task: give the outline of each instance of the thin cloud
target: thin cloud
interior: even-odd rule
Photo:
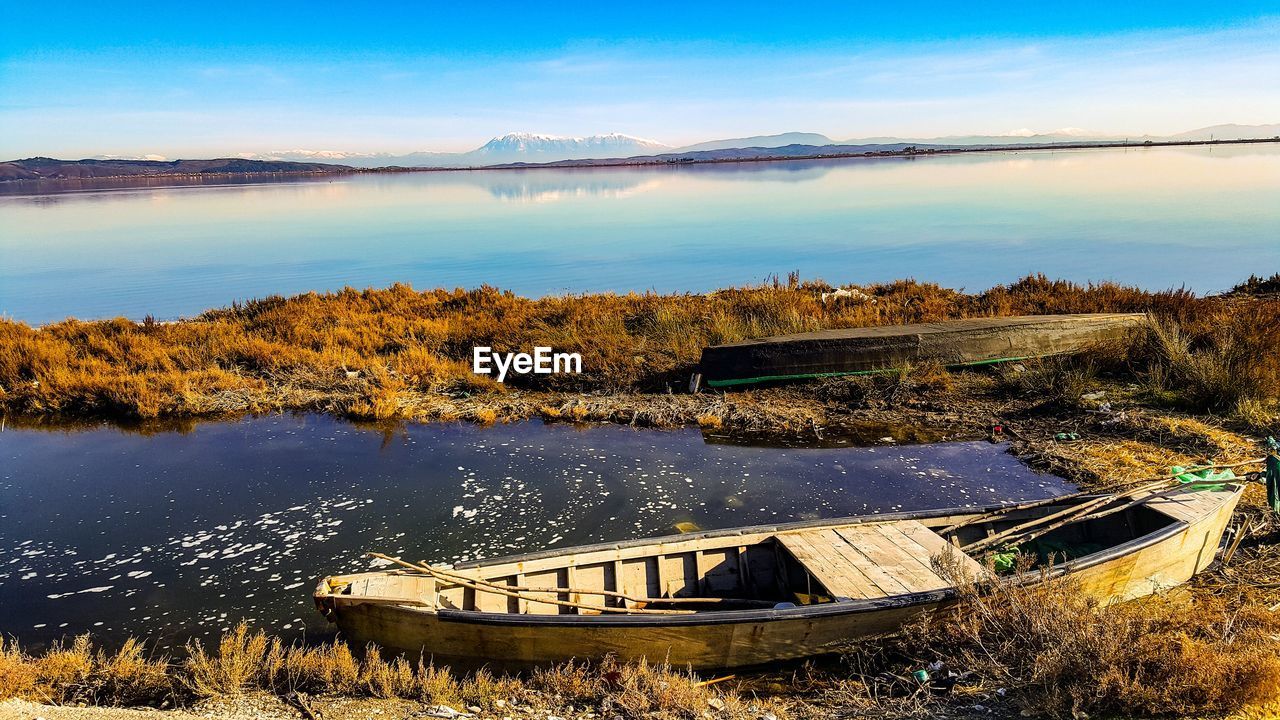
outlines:
[[[822,132],[831,137],[998,134],[1016,127],[1042,131],[1063,127],[1084,127],[1110,132],[1163,134],[1221,122],[1264,123],[1280,121],[1280,20],[1265,18],[1245,25],[1204,31],[1137,32],[1094,37],[993,38],[950,42],[825,43],[816,47],[766,47],[727,43],[583,42],[526,57],[365,52],[348,56],[218,58],[217,62],[126,53],[11,59],[0,65],[0,155],[92,155],[104,152],[188,156],[284,147],[335,147],[367,152],[471,149],[496,134],[523,129],[575,136],[615,131],[677,145],[719,137],[796,130]]]

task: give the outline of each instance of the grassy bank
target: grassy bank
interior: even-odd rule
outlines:
[[[26,655],[11,643],[0,647],[0,700],[15,698],[45,703],[109,706],[187,707],[254,694],[274,696],[310,714],[339,698],[405,699],[429,708],[447,707],[485,717],[519,717],[794,718],[856,716],[915,717],[948,715],[1045,716],[1050,717],[1215,716],[1270,707],[1280,700],[1280,615],[1255,604],[1247,594],[1197,594],[1181,591],[1124,605],[1098,607],[1073,590],[1069,580],[1028,588],[998,586],[988,594],[967,589],[956,611],[912,623],[896,636],[851,646],[843,656],[769,673],[701,677],[673,667],[611,662],[563,665],[513,677],[482,670],[467,674],[370,651],[356,654],[342,642],[310,647],[288,645],[239,625],[213,648],[190,644],[181,660],[147,655],[142,644],[131,642],[113,654],[95,649],[85,637],[38,655]],[[931,673],[926,681],[912,677],[921,668]]]
[[[327,717],[347,717],[356,702],[360,716],[414,716],[440,704],[487,717],[573,717],[755,718],[1045,716],[1058,718],[1159,716],[1263,718],[1280,710],[1280,522],[1263,512],[1260,486],[1249,487],[1233,525],[1248,529],[1234,559],[1161,596],[1110,607],[1096,607],[1062,581],[1037,589],[998,588],[994,595],[967,594],[958,613],[911,625],[895,636],[852,646],[838,659],[738,676],[712,685],[679,669],[616,665],[560,667],[530,676],[467,675],[356,652],[342,644],[296,648],[241,628],[214,647],[193,646],[180,657],[154,657],[139,643],[115,652],[97,651],[85,640],[31,657],[9,643],[0,654],[0,695],[47,703],[181,707],[206,716],[212,707],[249,707],[248,718],[268,707],[296,716],[302,703]],[[807,386],[741,393],[763,407],[846,408],[851,415],[975,432],[997,418],[1004,424],[1013,451],[1032,464],[1094,488],[1154,475],[1174,464],[1196,464],[1202,457],[1229,463],[1260,454],[1254,438],[1210,415],[1166,409],[1153,386],[1115,372],[1116,355],[1102,353],[986,372],[948,373],[932,367],[896,375],[841,379]],[[933,678],[923,685],[911,675],[928,668]],[[1055,441],[1059,431],[1075,432],[1079,440]],[[693,398],[660,394],[663,401]]]
[[[904,425],[962,437],[982,437],[999,423],[1014,452],[1033,466],[1097,489],[1208,460],[1230,463],[1259,455],[1259,436],[1280,433],[1280,281],[1253,278],[1231,293],[1212,297],[1102,285],[1086,287],[1035,277],[973,295],[910,281],[863,287],[854,297],[823,303],[826,284],[786,281],[701,295],[592,295],[528,299],[495,290],[417,292],[406,287],[265,299],[179,322],[69,321],[38,328],[0,320],[0,411],[23,425],[106,418],[167,430],[199,418],[271,411],[319,411],[375,421],[459,419],[487,422],[533,417],[565,422],[602,421],[665,426],[697,423],[712,433],[749,430],[814,438],[858,422],[874,426],[873,439]],[[196,707],[225,697],[266,696],[290,712],[334,707],[343,697],[409,703],[407,714],[440,704],[490,717],[785,717],[969,715],[1084,717],[1152,715],[1215,716],[1280,703],[1280,612],[1280,525],[1262,512],[1261,488],[1252,486],[1233,524],[1248,529],[1234,560],[1161,597],[1100,609],[1061,584],[967,595],[960,612],[907,627],[900,635],[849,648],[842,658],[709,684],[679,669],[612,664],[563,667],[520,678],[453,674],[443,669],[353,652],[343,644],[295,648],[241,628],[210,649],[193,646],[179,658],[155,657],[137,642],[107,653],[86,639],[34,656],[7,642],[0,651],[0,696],[49,703]],[[1013,314],[1120,311],[1150,312],[1153,322],[1129,342],[1081,356],[952,372],[936,367],[728,393],[668,394],[668,386],[686,381],[705,345],[798,331]],[[469,358],[475,344],[510,352],[545,345],[584,356],[582,376],[520,376],[504,386],[470,374]],[[913,671],[934,667],[926,685],[912,680]]]
[[[208,416],[261,411],[314,410],[372,419],[469,419],[483,422],[540,415],[549,419],[620,419],[668,426],[713,417],[733,422],[730,409],[705,400],[648,411],[654,396],[686,381],[704,346],[781,333],[1015,314],[1132,311],[1150,312],[1164,328],[1127,358],[1131,370],[1162,402],[1195,410],[1262,418],[1280,395],[1280,297],[1262,292],[1269,285],[1257,279],[1230,296],[1198,297],[1186,291],[1149,292],[1110,284],[1085,286],[1033,277],[973,295],[911,280],[865,287],[854,297],[823,303],[824,283],[790,281],[704,294],[600,294],[529,299],[495,289],[414,291],[410,287],[266,298],[174,323],[70,320],[38,328],[0,320],[0,410],[12,414],[125,419]],[[504,386],[470,371],[471,348],[482,345],[501,351],[527,351],[537,344],[583,355],[582,375],[516,376]]]

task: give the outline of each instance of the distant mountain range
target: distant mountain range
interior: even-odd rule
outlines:
[[[1280,124],[1252,125],[1222,124],[1185,132],[1168,137],[1173,140],[1197,141],[1235,139],[1269,139],[1280,138]]]
[[[1250,126],[1229,124],[1198,129],[1171,136],[1129,136],[1099,133],[1070,128],[1044,133],[1021,131],[1003,135],[923,137],[869,137],[837,140],[818,133],[797,132],[715,140],[679,147],[672,147],[659,142],[616,133],[583,137],[567,137],[527,133],[512,133],[494,138],[475,150],[453,153],[423,151],[405,154],[296,150],[243,155],[246,159],[305,162],[335,162],[362,168],[387,167],[477,167],[523,163],[543,163],[572,160],[606,159],[753,148],[776,148],[798,145],[816,147],[841,146],[907,145],[957,146],[1141,141],[1260,139],[1280,136],[1280,124]]]
[[[653,141],[616,133],[583,137],[567,137],[528,133],[511,133],[491,139],[476,150],[459,153],[422,151],[401,155],[386,153],[347,153],[331,151],[294,150],[245,155],[251,159],[275,161],[310,161],[337,162],[361,168],[389,167],[478,167],[522,162],[533,163],[599,158],[627,157],[669,151],[675,148]]]
[[[708,151],[755,147],[766,148],[781,147],[791,145],[798,145],[821,146],[841,144],[822,134],[801,132],[790,132],[781,134],[717,140],[694,144],[676,149],[677,152],[689,152]]]
[[[909,147],[923,152],[998,147],[1096,143],[1189,142],[1216,140],[1250,140],[1280,138],[1280,124],[1260,125],[1227,124],[1197,129],[1169,136],[1131,136],[1109,135],[1069,128],[1048,133],[1024,131],[992,136],[950,136],[934,138],[871,137],[838,141],[822,134],[798,132],[717,140],[679,147],[617,133],[578,138],[515,132],[492,139],[475,150],[460,153],[420,152],[405,154],[296,150],[208,160],[181,160],[125,159],[105,156],[76,161],[35,158],[0,163],[0,181],[138,176],[211,175],[247,175],[267,173],[341,173],[376,168],[466,168],[539,164],[576,165],[613,165],[741,160],[777,157],[809,157],[910,152]]]

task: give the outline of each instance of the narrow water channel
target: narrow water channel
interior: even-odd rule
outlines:
[[[1063,479],[1034,473],[996,445],[980,441],[858,447],[774,447],[706,441],[698,430],[657,431],[611,426],[582,428],[529,422],[488,427],[458,424],[413,425],[389,431],[361,427],[324,416],[272,416],[198,425],[184,432],[137,433],[106,426],[78,430],[6,429],[0,434],[0,629],[34,650],[60,637],[87,632],[108,643],[137,635],[169,648],[191,637],[211,638],[240,619],[286,637],[325,635],[333,631],[312,609],[310,593],[319,576],[371,567],[361,554],[372,549],[418,559],[452,561],[552,547],[675,532],[676,523],[690,523],[705,529],[843,515],[984,504],[1070,492]]]

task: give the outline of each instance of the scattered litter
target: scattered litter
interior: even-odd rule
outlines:
[[[821,302],[825,303],[843,300],[858,303],[867,303],[876,304],[876,298],[856,288],[839,288],[834,291],[821,293]]]
[[[461,712],[449,706],[441,704],[430,707],[425,712],[426,715],[431,717],[446,718],[471,717],[468,713]]]

